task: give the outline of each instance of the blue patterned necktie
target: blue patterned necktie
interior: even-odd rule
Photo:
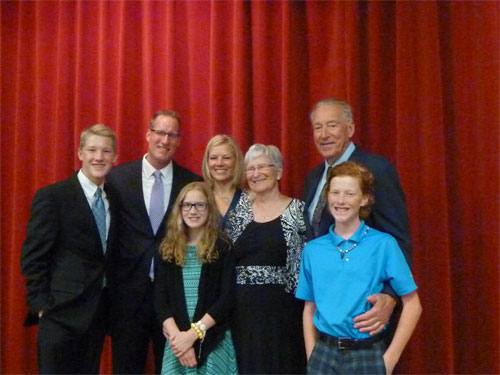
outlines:
[[[149,215],[152,228],[155,235],[163,219],[164,213],[164,189],[162,180],[162,176],[161,172],[157,170],[153,173],[155,180],[152,189],[151,193]],[[154,280],[154,257],[153,257],[150,268],[149,276],[151,280]]]
[[[92,205],[92,211],[98,228],[103,249],[104,252],[106,252],[106,214],[105,209],[104,202],[102,198],[102,192],[101,188],[97,188],[97,189],[94,195],[94,199]]]

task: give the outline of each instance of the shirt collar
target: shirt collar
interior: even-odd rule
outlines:
[[[352,141],[351,141],[349,145],[340,158],[338,158],[331,166],[325,159],[325,170],[329,168],[328,167],[332,166],[332,167],[340,164],[344,162],[349,160],[350,157],[354,151],[356,147]]]
[[[365,232],[367,228],[367,226],[364,221],[365,220],[361,220],[361,224],[360,225],[356,231],[347,241],[359,243],[363,237]],[[330,227],[329,231],[330,237],[333,243],[337,246],[346,241],[345,239],[339,236],[334,232],[335,224],[334,224]]]
[[[142,167],[144,176],[148,179],[150,178],[154,178],[153,175],[156,170],[149,162],[146,157],[147,155],[148,154],[144,155],[143,160]],[[161,173],[163,177],[164,181],[166,181],[169,175],[172,175],[173,171],[173,162],[171,161],[168,165],[158,171],[162,172]]]
[[[89,198],[93,198],[98,187],[99,188],[100,187],[103,192],[103,197],[105,197],[104,187],[104,183],[98,186],[86,176],[85,175],[81,169],[80,170],[77,175],[79,181],[84,191],[86,197]]]

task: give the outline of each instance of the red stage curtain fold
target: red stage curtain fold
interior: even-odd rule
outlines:
[[[175,160],[199,173],[206,142],[217,133],[233,134],[245,152],[252,143],[276,144],[284,154],[285,174],[281,184],[283,193],[300,198],[305,173],[322,160],[314,148],[308,113],[314,102],[327,97],[344,98],[354,106],[356,126],[355,140],[361,148],[387,156],[397,166],[407,198],[413,242],[413,268],[425,312],[397,370],[402,373],[499,374],[499,163],[499,66],[500,4],[496,1],[443,2],[437,1],[415,2],[189,1],[1,1],[0,6],[1,28],[1,336],[1,372],[7,374],[36,373],[36,328],[21,327],[26,311],[24,279],[18,265],[33,193],[39,188],[67,177],[80,166],[76,153],[81,129],[100,122],[115,128],[119,138],[119,163],[139,158],[146,152],[145,135],[151,115],[158,109],[176,109],[182,116],[182,141]],[[111,373],[109,342],[102,363],[102,373]]]

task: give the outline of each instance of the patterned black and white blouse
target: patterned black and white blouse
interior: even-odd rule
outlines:
[[[280,216],[280,220],[287,247],[286,266],[237,266],[236,271],[237,275],[236,280],[237,284],[257,285],[272,284],[276,284],[283,285],[286,292],[294,295],[297,286],[300,267],[301,256],[302,250],[306,242],[306,227],[304,219],[304,202],[294,198]],[[229,237],[234,244],[246,228],[254,219],[252,208],[252,200],[247,192],[243,192],[237,205],[228,218],[224,231]]]

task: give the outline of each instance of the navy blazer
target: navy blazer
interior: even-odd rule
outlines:
[[[173,177],[171,193],[169,203],[163,220],[155,235],[153,232],[144,199],[142,183],[142,157],[141,159],[115,166],[107,178],[107,183],[117,191],[119,206],[118,245],[112,259],[112,266],[113,282],[110,286],[110,297],[112,302],[113,320],[133,316],[143,301],[150,284],[149,273],[152,258],[155,257],[155,264],[160,260],[158,247],[165,234],[165,224],[174,202],[182,188],[188,183],[201,180],[200,176],[173,162]]]
[[[109,275],[109,260],[113,251],[116,238],[116,199],[112,190],[104,186],[110,206],[110,228],[108,234],[106,255],[104,254],[97,226],[91,209],[82,187],[75,172],[70,178],[43,188],[37,191],[33,199],[30,216],[27,227],[27,236],[22,246],[21,261],[22,273],[26,276],[27,298],[29,312],[24,325],[38,324],[38,311],[43,310],[43,319],[50,319],[57,326],[63,326],[77,334],[85,332],[90,325],[98,307],[103,285],[104,277]]]
[[[364,221],[370,226],[376,229],[390,234],[395,237],[409,265],[411,266],[411,244],[407,211],[405,196],[400,183],[397,171],[387,158],[380,155],[364,152],[357,146],[348,161],[354,161],[359,163],[366,167],[374,176],[375,182],[374,195],[375,201],[370,216]],[[305,207],[305,214],[309,235],[312,236],[312,230],[309,221],[308,209],[313,199],[322,175],[324,171],[325,163],[322,163],[309,172],[306,177],[302,198],[306,202]],[[324,209],[320,223],[320,231],[321,235],[328,233],[329,227],[333,224],[334,220],[328,209]]]

